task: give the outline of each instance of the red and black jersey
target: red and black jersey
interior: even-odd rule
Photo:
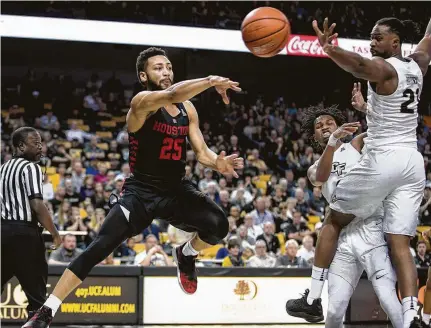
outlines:
[[[189,120],[186,109],[182,103],[176,104],[180,112],[174,117],[169,114],[166,109],[162,107],[147,119],[141,129],[133,133],[129,133],[129,160],[131,171],[135,175],[143,174],[162,178],[171,177],[182,177],[185,171],[186,155],[186,140],[189,130]]]

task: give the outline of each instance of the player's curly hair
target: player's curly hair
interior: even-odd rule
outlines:
[[[166,51],[160,48],[155,47],[151,47],[143,51],[138,55],[136,63],[136,69],[138,80],[142,85],[139,75],[140,72],[145,71],[147,64],[149,58],[159,55],[166,56],[167,58],[167,54]]]
[[[386,17],[388,18],[383,18],[377,21],[375,25],[381,25],[388,26],[391,32],[397,34],[400,39],[400,44],[406,41],[412,43],[417,35],[420,33],[419,26],[417,23],[411,20],[400,20],[394,17]]]
[[[302,115],[302,130],[306,135],[315,148],[321,148],[314,139],[314,134],[315,122],[318,117],[322,115],[328,115],[333,117],[338,126],[342,125],[346,122],[346,118],[338,108],[338,105],[333,105],[329,107],[325,107],[320,105],[316,106],[311,106],[304,109]]]

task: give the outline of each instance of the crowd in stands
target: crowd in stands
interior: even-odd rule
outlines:
[[[4,2],[2,8],[2,14],[28,15],[85,19],[122,21],[142,23],[182,25],[216,28],[239,29],[243,18],[252,10],[258,7],[269,6],[277,8],[284,12],[290,21],[293,33],[309,34],[314,35],[311,25],[311,20],[316,19],[321,23],[326,16],[337,23],[337,31],[341,37],[362,38],[367,38],[375,22],[382,17],[394,16],[404,20],[411,19],[418,23],[421,31],[420,35],[411,35],[414,41],[420,40],[431,15],[431,7],[424,2],[355,2],[343,3],[339,2],[277,1],[203,1],[199,2],[191,1],[130,2],[122,1],[88,2],[76,1],[51,1],[50,3],[42,2]]]
[[[204,138],[212,150],[218,153],[223,150],[241,155],[245,160],[245,168],[239,172],[240,177],[222,176],[198,163],[192,150],[187,151],[186,176],[203,192],[213,199],[225,211],[229,221],[229,235],[219,244],[200,253],[201,265],[268,267],[310,267],[313,261],[314,249],[327,206],[320,189],[309,184],[306,175],[307,168],[319,158],[319,153],[303,135],[300,124],[302,109],[279,98],[272,102],[258,98],[251,101],[251,106],[233,102],[223,123],[223,134],[212,128],[221,122],[202,121],[201,128]],[[110,196],[120,194],[124,181],[130,174],[128,144],[128,137],[125,127],[125,117],[130,99],[130,94],[115,76],[102,82],[95,73],[85,85],[77,85],[61,76],[52,80],[47,76],[39,76],[32,69],[14,90],[2,94],[2,136],[1,157],[2,163],[10,159],[12,155],[10,136],[13,130],[26,124],[38,128],[43,139],[43,158],[41,162],[45,173],[44,198],[52,214],[55,225],[65,233],[63,247],[49,254],[49,264],[68,263],[92,242],[110,208]],[[126,241],[101,264],[124,264],[150,266],[172,265],[172,249],[192,236],[155,217],[153,223],[139,235]],[[428,128],[422,121],[418,130],[418,146],[423,155],[428,179],[420,216],[422,225],[431,225],[431,166],[429,162],[431,139]],[[418,266],[430,264],[430,256],[426,251],[427,244],[412,242]],[[359,113],[346,108],[345,115],[351,121],[361,121],[365,127],[364,117]]]

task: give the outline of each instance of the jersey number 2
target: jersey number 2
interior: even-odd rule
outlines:
[[[416,94],[413,90],[409,89],[406,89],[403,93],[403,97],[409,97],[409,99],[401,104],[401,113],[410,113],[410,114],[414,113],[414,110],[413,109],[409,109],[408,106],[409,105],[415,101],[415,93],[418,100],[419,102],[419,89],[416,89]]]
[[[160,152],[159,159],[168,160],[179,160],[181,159],[182,151],[182,143],[185,141],[182,139],[175,139],[168,137],[166,137],[163,141],[163,147],[162,147]]]

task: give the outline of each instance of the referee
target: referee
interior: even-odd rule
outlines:
[[[41,169],[38,163],[42,154],[42,147],[41,138],[37,130],[31,127],[22,127],[12,132],[12,143],[14,151],[13,158],[2,165],[0,169],[1,226],[1,283],[2,293],[6,283],[15,275],[27,297],[29,303],[27,309],[30,318],[32,312],[41,307],[46,300],[48,268],[45,256],[45,248],[38,222],[51,233],[54,243],[53,247],[60,246],[61,238],[51,218],[49,211],[43,202],[42,189],[43,178]]]

